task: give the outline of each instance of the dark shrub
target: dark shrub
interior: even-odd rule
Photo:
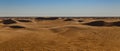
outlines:
[[[68,18],[63,21],[73,21],[73,19]]]
[[[22,28],[26,28],[22,26],[18,26],[16,25],[14,26],[8,26],[11,28],[17,28],[15,29]]]
[[[78,20],[78,22],[83,22],[83,20]]]
[[[105,22],[103,21],[92,21],[94,22],[85,23],[85,25],[96,26],[104,26],[105,24]]]
[[[16,21],[23,22],[32,22],[29,20],[18,20]]]
[[[112,25],[115,26],[120,26],[120,21],[116,22],[113,22]]]
[[[12,24],[16,23],[16,21],[9,19],[8,20],[4,20],[2,21],[4,25],[5,24]]]
[[[47,17],[49,18],[42,17],[38,17],[34,19],[39,20],[55,20],[59,18],[57,17]]]

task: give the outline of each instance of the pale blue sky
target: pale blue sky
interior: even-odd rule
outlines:
[[[0,16],[120,16],[120,0],[0,0]]]

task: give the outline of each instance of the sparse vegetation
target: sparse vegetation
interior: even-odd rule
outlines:
[[[32,22],[29,20],[18,20],[16,21],[23,22]]]
[[[59,18],[57,17],[47,17],[49,18],[42,17],[38,17],[34,19],[39,20],[55,20]]]
[[[112,25],[115,26],[120,26],[120,21],[116,21],[118,22],[113,22]]]
[[[13,24],[17,23],[17,22],[11,19],[9,19],[1,21],[4,23],[2,24]]]
[[[85,23],[86,25],[95,26],[104,26],[105,24],[105,22],[103,21],[92,21],[94,22]]]
[[[63,21],[73,21],[73,19],[68,18]]]
[[[15,25],[11,26],[8,27],[16,29],[24,28],[26,27]]]

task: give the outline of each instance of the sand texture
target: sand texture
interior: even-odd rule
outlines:
[[[120,24],[119,19],[106,19],[108,18],[102,19],[89,19],[69,18],[41,18],[23,19],[16,19],[12,18],[14,19],[1,19],[0,22],[0,51],[120,51]]]

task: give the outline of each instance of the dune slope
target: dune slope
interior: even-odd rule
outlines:
[[[24,22],[18,22],[15,24],[5,25],[1,23],[0,24],[0,29],[1,27],[0,34],[0,51],[119,51],[120,49],[120,27],[113,27],[115,26],[108,27],[104,26],[100,27],[84,25],[82,25],[82,23],[77,22],[73,21],[69,21],[55,20],[48,20],[44,21],[28,22],[22,23]],[[14,28],[9,26],[21,26],[25,28]]]

